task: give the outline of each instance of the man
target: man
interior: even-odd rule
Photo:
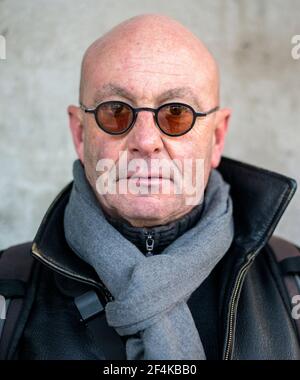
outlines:
[[[28,245],[14,247],[2,254],[4,261],[13,256],[24,257],[31,251],[34,259],[23,278],[28,284],[23,294],[14,282],[13,290],[23,297],[15,311],[8,309],[7,324],[15,318],[15,332],[9,335],[4,325],[3,357],[7,359],[223,359],[300,359],[299,337],[291,312],[289,295],[273,252],[268,242],[281,216],[295,191],[295,182],[286,177],[221,157],[231,111],[220,107],[218,65],[203,43],[177,22],[161,15],[144,15],[125,21],[97,40],[88,48],[83,58],[80,87],[80,105],[68,107],[71,132],[78,157],[73,167],[74,181],[60,193],[48,211],[33,242]],[[10,278],[2,269],[2,278]]]

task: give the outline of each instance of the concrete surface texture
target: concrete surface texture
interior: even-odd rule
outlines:
[[[143,13],[162,13],[177,19],[205,41],[220,63],[222,79],[222,104],[231,107],[233,112],[225,155],[291,176],[300,182],[299,164],[300,160],[300,114],[299,110],[300,70],[300,60],[293,59],[291,52],[293,47],[291,40],[294,35],[300,35],[300,0],[174,0],[170,1],[162,0],[50,0],[0,0],[0,34],[6,38],[6,59],[0,59],[0,157],[1,171],[0,202],[0,248],[32,239],[49,204],[58,192],[71,178],[72,161],[76,158],[68,128],[66,108],[69,103],[77,103],[80,61],[85,48],[96,38],[124,19]],[[300,245],[299,221],[300,217],[300,189],[277,227],[276,233]]]

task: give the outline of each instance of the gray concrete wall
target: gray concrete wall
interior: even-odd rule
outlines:
[[[300,61],[291,57],[291,37],[300,33],[300,0],[174,0],[170,1],[162,0],[50,0],[0,0],[0,34],[6,37],[6,60],[0,60],[0,162],[1,168],[0,185],[0,249],[12,244],[32,239],[43,215],[54,196],[71,178],[71,164],[75,156],[67,124],[66,106],[77,101],[79,66],[83,51],[97,37],[124,19],[140,13],[160,12],[178,19],[206,42],[220,62],[222,77],[222,104],[233,108],[233,115],[225,153],[229,156],[287,174],[300,182],[299,164],[300,160],[300,114],[299,110],[300,70]],[[300,244],[299,224],[300,212],[300,189],[279,224],[276,233]]]

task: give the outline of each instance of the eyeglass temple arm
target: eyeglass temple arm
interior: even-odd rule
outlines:
[[[82,103],[79,103],[79,108],[83,110],[84,112],[89,113],[93,113],[95,112],[95,108],[89,108],[85,107]]]
[[[207,116],[212,113],[217,112],[215,111],[219,110],[219,108],[221,107],[217,106],[212,109],[208,111],[203,113],[204,112],[196,112],[196,116],[200,116],[204,117]]]

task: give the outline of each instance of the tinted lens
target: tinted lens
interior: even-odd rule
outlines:
[[[131,124],[133,119],[133,113],[130,107],[124,103],[115,101],[117,102],[111,102],[103,103],[97,110],[96,118],[98,122],[104,130],[108,132],[108,133],[117,134],[123,133]]]
[[[189,130],[193,123],[194,116],[193,115],[193,111],[188,107],[182,104],[171,104],[162,107],[158,113],[158,123],[161,129],[168,134],[173,135],[178,135],[182,134],[188,130]]]

